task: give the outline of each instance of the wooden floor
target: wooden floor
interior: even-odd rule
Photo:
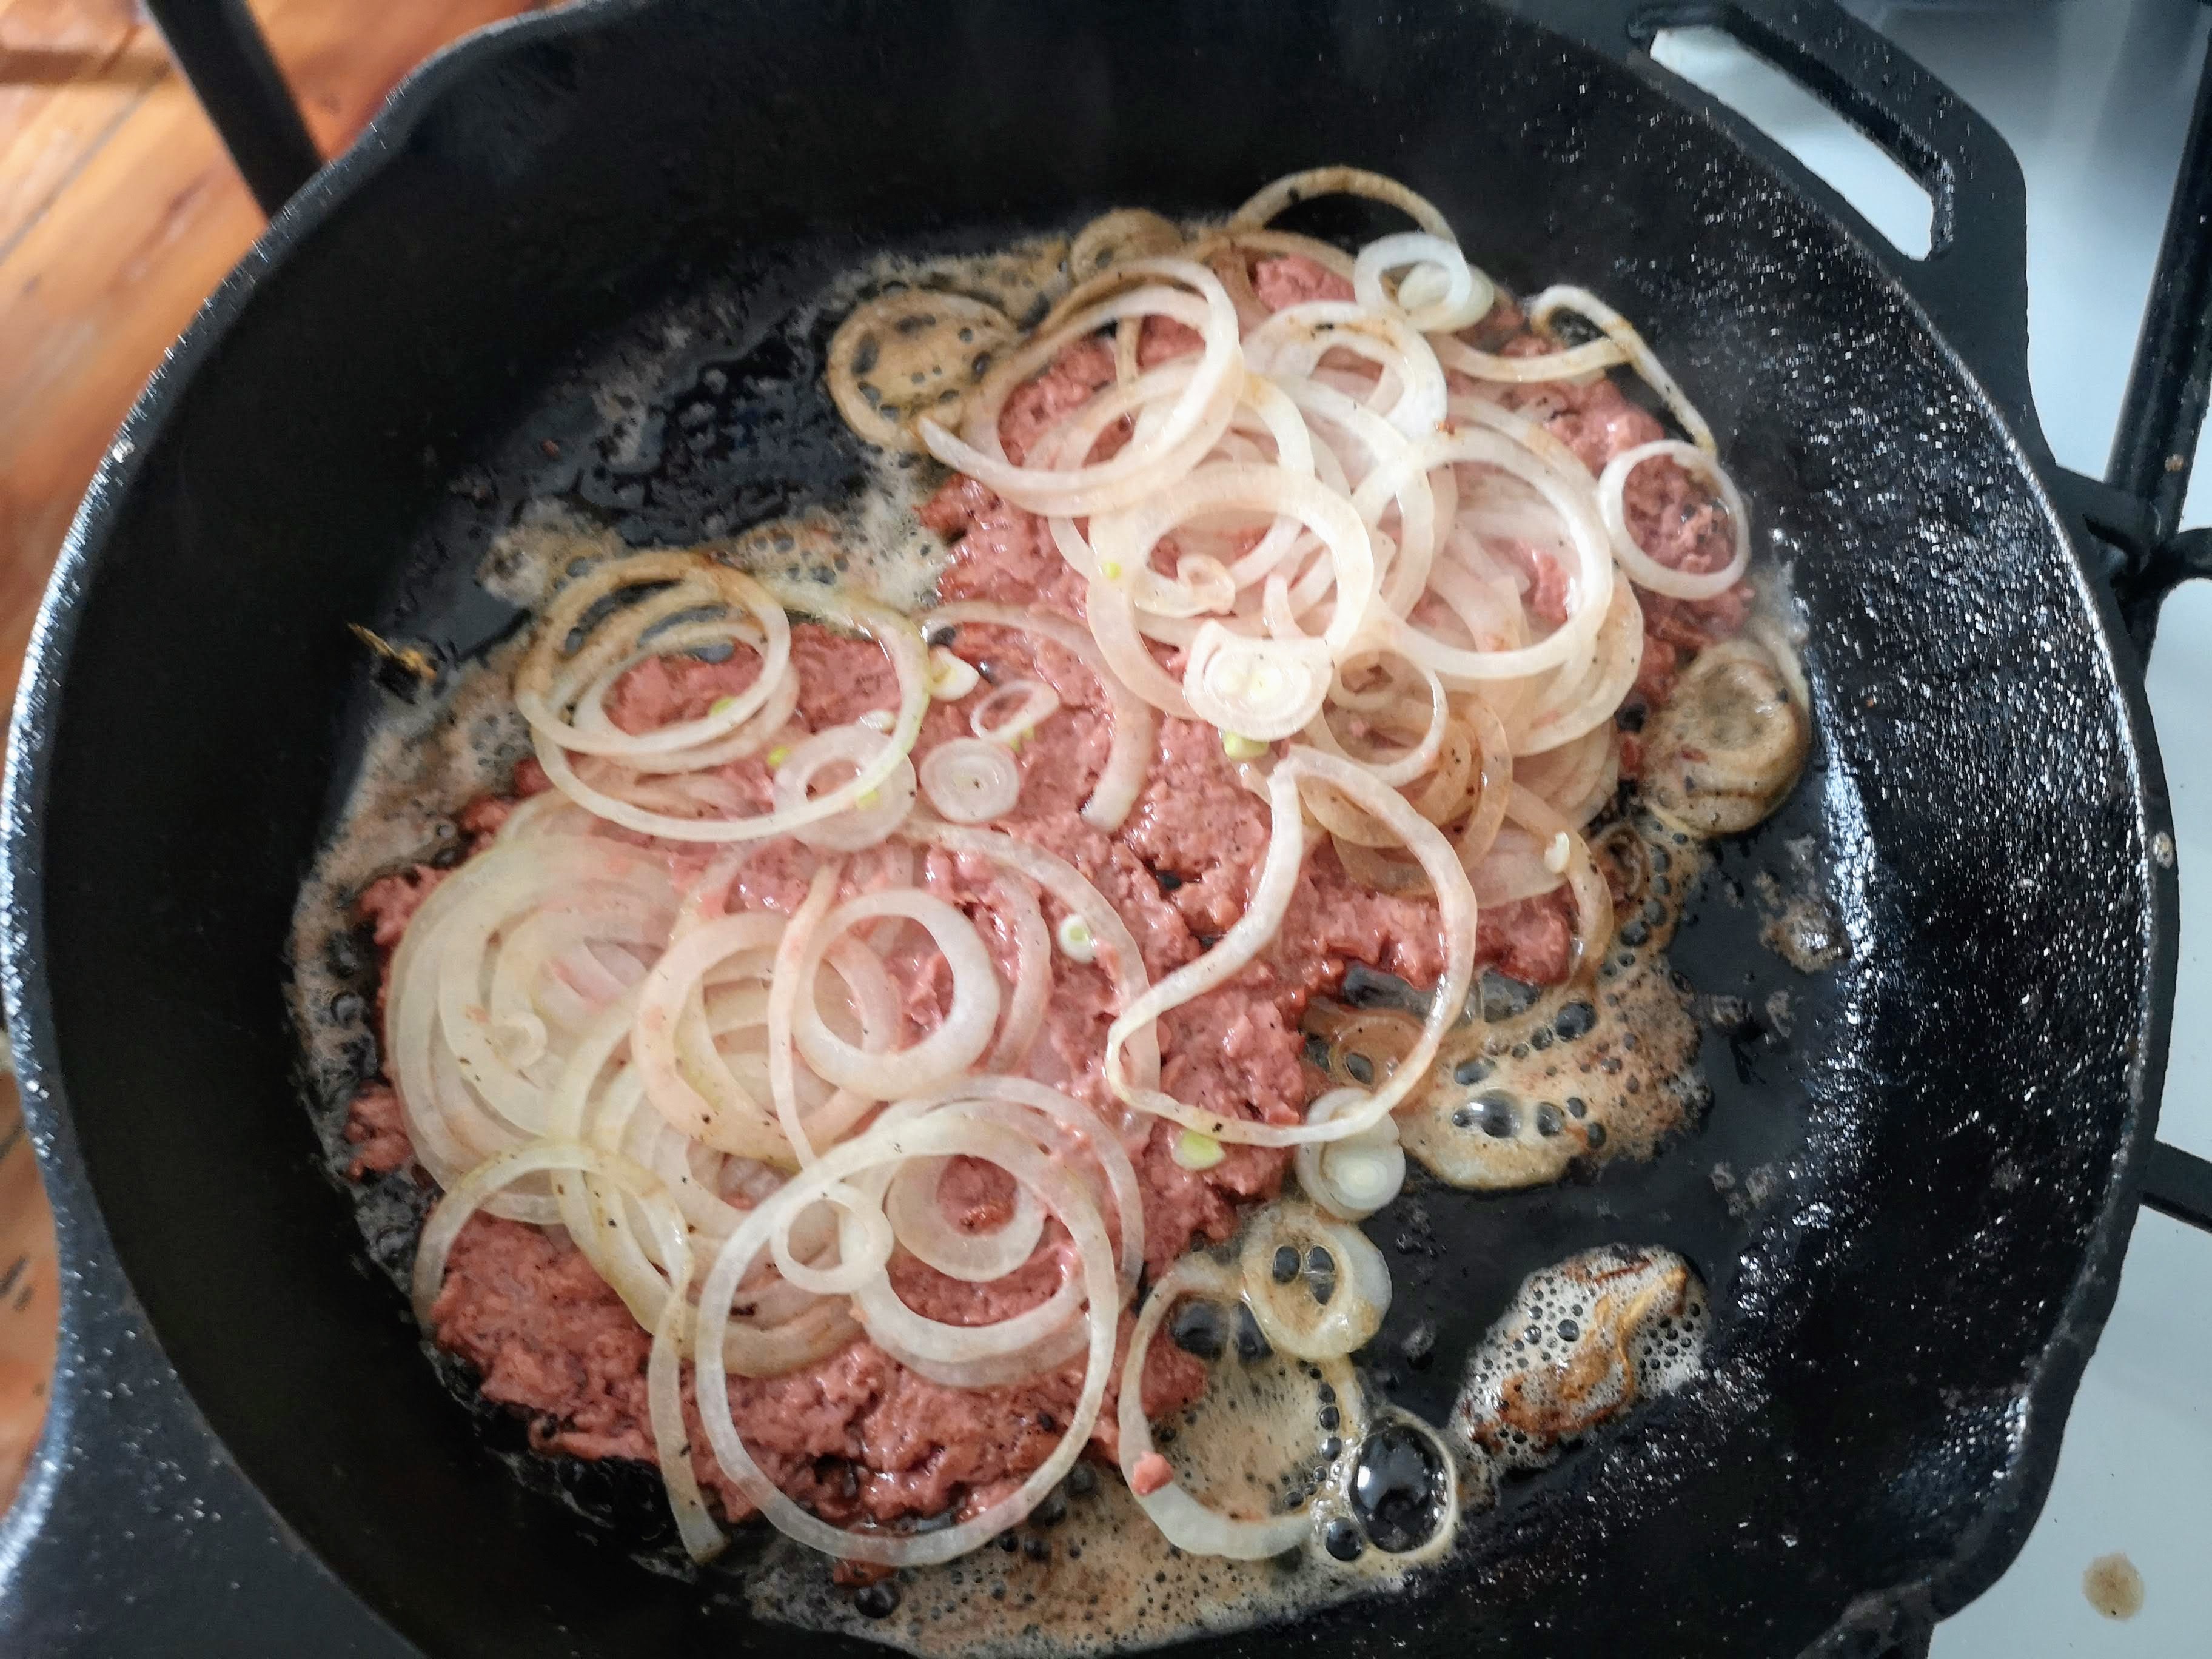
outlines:
[[[81,495],[114,430],[169,344],[260,230],[262,217],[132,0],[0,0],[0,695],[11,702],[37,602]],[[326,155],[348,143],[411,66],[457,36],[542,0],[251,0],[276,57]],[[0,1502],[11,1492],[39,1421],[52,1355],[55,1296],[49,1227],[15,1112],[13,1081],[0,1079]]]

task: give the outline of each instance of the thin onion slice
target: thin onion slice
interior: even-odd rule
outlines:
[[[1103,686],[1112,710],[1113,729],[1107,763],[1080,812],[1085,823],[1109,835],[1124,823],[1143,787],[1158,726],[1150,704],[1130,690],[1109,667],[1098,641],[1081,624],[1048,613],[984,602],[963,601],[941,606],[924,618],[925,624],[983,623],[1027,632],[1073,653]]]
[[[856,852],[888,840],[915,806],[916,776],[908,756],[896,754],[883,781],[859,795],[853,805],[838,813],[793,829],[795,837],[808,845],[830,851]],[[776,769],[773,788],[776,812],[791,817],[811,803],[811,784],[823,769],[848,767],[857,774],[878,760],[890,741],[881,734],[859,724],[828,727],[796,744]]]
[[[1313,1521],[1303,1509],[1288,1514],[1250,1518],[1231,1516],[1208,1507],[1174,1479],[1156,1486],[1139,1478],[1139,1466],[1158,1455],[1141,1402],[1143,1371],[1149,1349],[1170,1312],[1181,1301],[1193,1296],[1231,1302],[1239,1297],[1239,1281],[1233,1272],[1201,1253],[1185,1257],[1152,1287],[1133,1331],[1121,1372],[1117,1423],[1119,1466],[1136,1502],[1172,1546],[1195,1553],[1256,1561],[1273,1559],[1298,1547],[1310,1534]]]
[[[981,824],[1006,815],[1018,804],[1022,787],[1021,763],[1001,742],[978,738],[952,738],[931,749],[924,757],[920,769],[920,783],[933,808],[946,820],[963,824]]]
[[[1382,1208],[1397,1196],[1404,1182],[1406,1163],[1394,1118],[1385,1117],[1363,1133],[1343,1141],[1304,1143],[1296,1149],[1293,1161],[1301,1189],[1316,1206],[1339,1220],[1357,1221]],[[1317,1097],[1308,1109],[1308,1122],[1324,1121],[1341,1107],[1355,1104],[1364,1097],[1364,1090],[1340,1088]]]
[[[977,1060],[991,1041],[1000,1012],[1001,990],[990,956],[967,917],[945,901],[915,889],[894,889],[857,896],[828,914],[799,960],[795,1040],[811,1068],[828,1081],[869,1099],[887,1100],[939,1087]],[[840,1037],[824,1023],[812,995],[805,994],[829,942],[858,923],[884,916],[902,916],[926,928],[951,969],[953,987],[952,1006],[934,1030],[911,1047],[873,1054]]]
[[[1250,198],[1231,216],[1227,224],[1232,232],[1260,229],[1292,205],[1327,195],[1354,195],[1398,208],[1428,233],[1455,243],[1456,239],[1447,219],[1433,204],[1394,179],[1364,169],[1340,165],[1309,169],[1281,177]]]
[[[1631,580],[1650,591],[1677,599],[1694,600],[1715,598],[1742,578],[1751,555],[1748,512],[1731,478],[1706,449],[1674,441],[1661,440],[1632,447],[1612,458],[1600,475],[1596,485],[1599,510],[1611,536],[1615,556]],[[1690,573],[1662,564],[1638,544],[1626,520],[1625,489],[1631,475],[1639,466],[1656,460],[1670,460],[1693,475],[1702,474],[1713,489],[1729,518],[1733,538],[1732,557],[1721,568],[1707,573]]]
[[[893,1567],[934,1564],[965,1553],[1024,1518],[1071,1469],[1098,1414],[1110,1372],[1119,1309],[1110,1243],[1097,1212],[1075,1177],[1018,1135],[1000,1127],[944,1114],[866,1133],[827,1152],[821,1161],[754,1211],[720,1250],[702,1287],[695,1343],[696,1387],[708,1435],[719,1467],[781,1531],[824,1554]],[[831,1184],[886,1164],[929,1155],[967,1155],[997,1164],[1032,1190],[1067,1231],[1080,1261],[1088,1334],[1084,1383],[1059,1445],[1011,1494],[954,1526],[930,1533],[893,1534],[851,1532],[824,1522],[787,1498],[752,1459],[726,1405],[727,1382],[721,1347],[737,1287],[776,1229]]]
[[[1117,1017],[1108,1033],[1104,1070],[1109,1088],[1128,1103],[1224,1142],[1276,1146],[1351,1138],[1381,1120],[1420,1085],[1465,1001],[1473,978],[1476,915],[1474,894],[1452,844],[1395,792],[1378,783],[1357,764],[1306,748],[1293,748],[1268,777],[1272,838],[1243,915],[1210,951],[1153,985]],[[1326,1121],[1285,1126],[1221,1117],[1132,1079],[1123,1054],[1135,1036],[1147,1035],[1160,1015],[1214,988],[1247,966],[1279,928],[1303,864],[1304,840],[1298,784],[1308,776],[1332,785],[1396,832],[1427,875],[1437,896],[1446,962],[1419,1038],[1392,1077],[1362,1103],[1336,1112]]]
[[[1377,1248],[1354,1227],[1328,1217],[1312,1205],[1282,1199],[1263,1209],[1248,1229],[1240,1257],[1244,1298],[1264,1336],[1279,1351],[1306,1361],[1340,1358],[1364,1346],[1379,1328],[1391,1302],[1391,1283],[1387,1263]],[[1278,1279],[1274,1265],[1279,1254],[1294,1249],[1300,1269],[1287,1283]],[[1314,1273],[1313,1252],[1326,1251],[1330,1265],[1323,1276]]]

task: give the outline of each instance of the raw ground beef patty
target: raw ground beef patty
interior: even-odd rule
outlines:
[[[969,623],[948,644],[983,677],[970,699],[932,704],[921,746],[966,732],[974,700],[1011,677],[1036,677],[1058,690],[1062,705],[1020,748],[1022,798],[1001,828],[1067,859],[1121,914],[1154,980],[1199,955],[1241,915],[1269,838],[1266,802],[1242,782],[1211,726],[1166,718],[1137,808],[1115,835],[1100,834],[1078,815],[1109,749],[1110,714],[1099,685],[1072,654],[1011,629]],[[967,1391],[927,1382],[859,1338],[817,1363],[775,1379],[731,1379],[730,1411],[756,1461],[787,1493],[835,1523],[977,1511],[1037,1468],[1056,1443],[1082,1385],[1082,1361],[1007,1388]],[[650,1338],[564,1235],[478,1214],[459,1235],[433,1314],[434,1340],[477,1368],[484,1395],[526,1416],[533,1444],[549,1454],[653,1460],[645,1376]],[[1242,974],[1162,1019],[1163,1086],[1216,1114],[1279,1122],[1297,1121],[1324,1080],[1304,1061],[1299,1022],[1310,998],[1336,988],[1353,961],[1426,985],[1438,975],[1443,945],[1431,903],[1380,895],[1352,881],[1324,841],[1312,850],[1275,945]],[[1097,1109],[1131,1153],[1143,1192],[1147,1262],[1155,1275],[1194,1242],[1230,1237],[1242,1206],[1280,1188],[1288,1152],[1239,1146],[1204,1172],[1172,1158],[1173,1126],[1122,1109],[1104,1087],[1100,1062],[1115,1001],[1104,970],[1055,953],[1048,1014],[1027,1069]],[[941,594],[1081,613],[1080,589],[1036,520],[957,476],[925,508],[924,520],[954,544]],[[878,647],[803,623],[792,630],[802,696],[793,725],[814,731],[896,705],[895,678]],[[742,648],[724,662],[649,658],[618,684],[609,712],[629,730],[698,716],[752,679],[758,663]],[[1591,463],[1661,434],[1657,422],[1603,379],[1518,389],[1518,400]],[[1569,969],[1572,910],[1563,891],[1481,913],[1477,959],[1530,983],[1556,983]],[[994,1322],[1045,1298],[1057,1281],[1060,1257],[1048,1248],[1019,1273],[985,1287],[962,1283],[902,1255],[891,1269],[900,1295],[925,1316],[967,1324]],[[1724,535],[1672,466],[1642,468],[1629,507],[1655,556],[1697,568]],[[1110,354],[1091,343],[1074,347],[1011,399],[1001,428],[1012,454],[1112,374]],[[1741,624],[1744,600],[1734,592],[1698,607],[1649,600],[1645,696],[1663,696],[1679,655]],[[934,850],[919,858],[922,884],[969,915],[1010,981],[1015,957],[1013,921],[993,908],[999,867]],[[392,1089],[380,1079],[359,1093],[349,1123],[356,1178],[412,1169],[412,1152]],[[805,893],[815,855],[790,842],[769,843],[736,877],[730,905],[791,912]],[[447,872],[424,864],[377,880],[357,903],[386,960],[421,901]],[[933,1027],[951,992],[942,962],[926,951],[890,963],[904,999],[911,1041]],[[1203,1386],[1203,1368],[1171,1343],[1153,1344],[1144,1375],[1145,1409],[1155,1416],[1188,1402]],[[1333,293],[1332,274],[1293,258],[1261,262],[1254,287],[1272,306]],[[684,1401],[699,1480],[730,1520],[753,1512],[708,1451],[686,1367]],[[542,770],[526,761],[507,798],[477,801],[460,821],[481,848],[518,798],[546,787]],[[757,757],[720,769],[734,810],[768,810],[770,773]],[[704,852],[657,842],[679,880],[704,866]],[[1111,1390],[1090,1449],[1110,1460],[1117,1431]],[[1189,343],[1166,335],[1145,340],[1146,358],[1172,355]],[[870,854],[848,861],[848,891],[866,887]],[[997,1197],[981,1179],[972,1199],[988,1209]]]

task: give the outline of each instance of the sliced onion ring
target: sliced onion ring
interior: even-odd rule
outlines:
[[[1743,576],[1750,557],[1749,515],[1739,491],[1713,455],[1698,447],[1667,439],[1637,446],[1612,458],[1597,479],[1598,507],[1612,538],[1614,555],[1631,580],[1654,592],[1687,600],[1708,599],[1725,592]],[[1733,540],[1732,556],[1722,568],[1707,573],[1690,573],[1662,564],[1636,543],[1626,517],[1625,489],[1630,476],[1639,466],[1656,460],[1672,461],[1693,475],[1703,475],[1718,497],[1729,520]]]
[[[1261,1210],[1247,1230],[1240,1255],[1244,1297],[1264,1335],[1279,1351],[1306,1361],[1342,1357],[1365,1345],[1379,1328],[1392,1299],[1388,1265],[1378,1249],[1354,1227],[1328,1217],[1313,1205],[1282,1199]],[[1309,1272],[1312,1250],[1326,1250],[1332,1261],[1327,1299],[1317,1299],[1318,1282]],[[1279,1282],[1274,1273],[1278,1251],[1295,1249],[1299,1272],[1287,1283]]]
[[[929,750],[924,757],[919,771],[921,787],[934,811],[950,822],[964,824],[980,824],[1006,815],[1018,804],[1022,787],[1021,764],[1003,744],[979,738],[952,738]]]

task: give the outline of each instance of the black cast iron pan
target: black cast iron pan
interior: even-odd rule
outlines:
[[[16,717],[8,798],[8,1006],[64,1255],[63,1360],[41,1461],[0,1538],[0,1644],[17,1654],[603,1656],[793,1646],[721,1578],[696,1586],[643,1571],[574,1511],[518,1482],[433,1376],[308,1132],[282,995],[287,915],[381,690],[344,633],[355,619],[462,660],[516,623],[466,580],[489,537],[526,496],[556,492],[643,540],[685,540],[852,483],[850,445],[806,398],[814,345],[780,320],[830,272],[879,247],[975,246],[1125,203],[1217,211],[1272,175],[1326,160],[1381,167],[1431,195],[1504,281],[1583,280],[1638,319],[1705,410],[1810,620],[1820,752],[1784,817],[1723,858],[1677,963],[1707,991],[1795,996],[1795,1026],[1707,1040],[1716,1101],[1699,1133],[1657,1159],[1547,1192],[1455,1203],[1454,1298],[1476,1328],[1529,1267],[1613,1237],[1686,1250],[1716,1295],[1711,1376],[1508,1494],[1419,1601],[1212,1643],[1225,1656],[1314,1643],[1340,1652],[1770,1655],[1910,1648],[2011,1559],[2047,1488],[2067,1404],[2111,1301],[2157,1105],[2173,970],[2175,889],[2166,803],[2134,658],[2027,403],[2021,178],[1994,135],[1920,71],[1826,6],[1693,7],[1796,71],[1897,153],[1937,202],[1936,252],[1908,262],[1764,140],[1656,67],[1638,45],[1662,16],[1615,0],[1412,8],[1242,0],[1201,7],[605,0],[481,36],[418,76],[360,146],[295,198],[159,374],[101,470],[49,594]],[[1722,884],[1789,868],[1805,836],[1849,955],[1815,977],[1763,955]],[[704,402],[706,428],[665,422],[645,462],[620,468],[596,444],[619,383],[666,412]],[[1785,1176],[1764,1206],[1726,1206],[1709,1176],[1720,1160],[1772,1163]]]

